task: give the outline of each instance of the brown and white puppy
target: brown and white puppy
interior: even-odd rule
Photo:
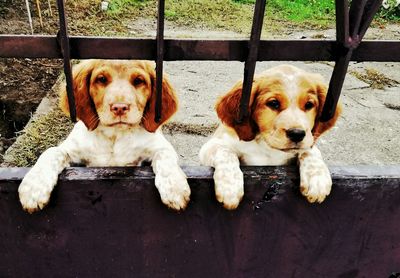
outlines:
[[[178,157],[173,147],[163,136],[160,125],[169,119],[177,110],[177,98],[174,90],[167,79],[163,79],[162,117],[159,123],[154,122],[155,94],[155,76],[154,63],[146,61],[135,61],[87,60],[75,66],[73,70],[73,85],[78,121],[69,135],[59,146],[50,148],[43,153],[31,170],[27,173],[18,189],[20,201],[24,209],[31,213],[44,207],[48,202],[52,191],[62,170],[72,163],[82,163],[88,166],[135,166],[150,160],[155,174],[155,184],[159,192],[163,203],[176,210],[184,209],[189,201],[190,189],[185,175],[178,164]],[[70,114],[65,88],[61,93],[60,106],[65,113]]]
[[[216,197],[227,209],[236,209],[244,194],[243,183],[243,175],[239,167],[241,165],[287,165],[297,160],[299,164],[301,181],[300,188],[302,194],[311,202],[322,202],[330,192],[332,183],[330,173],[322,158],[321,154],[315,145],[317,138],[334,125],[341,111],[340,105],[333,118],[326,122],[319,121],[327,92],[327,88],[320,75],[309,73],[293,66],[287,65],[282,65],[267,70],[256,76],[254,80],[248,109],[249,115],[242,123],[238,123],[239,107],[242,91],[242,82],[238,82],[232,89],[218,100],[216,106],[216,111],[222,123],[218,128],[213,136],[200,150],[200,159],[203,165],[215,167],[214,177]]]

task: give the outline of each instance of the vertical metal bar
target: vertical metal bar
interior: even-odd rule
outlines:
[[[328,92],[320,120],[323,121],[328,121],[334,116],[350,60],[354,49],[357,48],[363,37],[373,18],[381,4],[383,0],[353,0],[351,4],[350,12],[349,14],[347,0],[336,1],[336,18],[338,49],[338,58],[335,65],[330,82]],[[349,37],[349,32],[351,33],[351,37]]]
[[[343,44],[347,43],[349,36],[348,28],[349,24],[348,2],[348,0],[337,0],[336,2],[335,0],[336,18],[336,36],[337,42]]]
[[[367,0],[352,0],[349,15],[350,22],[349,25],[349,30],[352,39],[352,41],[353,39],[356,46],[360,42],[360,38],[358,36],[361,22],[364,12],[365,6],[367,2]]]
[[[336,62],[334,68],[330,81],[327,95],[322,113],[320,119],[321,122],[329,121],[334,116],[343,85],[353,50],[342,47],[342,53],[339,58]]]
[[[73,122],[76,122],[76,111],[74,94],[73,89],[73,81],[71,64],[70,57],[70,50],[68,34],[67,27],[67,20],[65,15],[65,11],[64,0],[57,0],[59,16],[60,29],[57,35],[59,44],[60,44],[64,65],[64,70],[66,81],[66,87],[70,112],[70,117]]]
[[[352,51],[347,47],[350,40],[349,33],[349,15],[348,0],[339,0],[335,2],[336,4],[336,31],[338,55],[332,75],[330,81],[328,91],[323,110],[320,120],[324,122],[330,120],[334,116],[341,91],[347,71],[348,65],[351,57]]]
[[[157,30],[157,47],[156,70],[156,94],[155,117],[155,122],[160,122],[161,118],[162,110],[162,92],[163,70],[164,46],[164,20],[165,0],[158,0],[158,7]]]
[[[262,28],[265,10],[266,0],[256,0],[253,19],[250,41],[249,42],[249,50],[247,58],[245,62],[244,71],[244,79],[240,107],[238,123],[243,122],[244,118],[248,116],[248,108],[254,75],[256,63],[258,57],[259,43],[261,35]]]
[[[382,4],[383,0],[368,0],[366,6],[365,5],[364,15],[362,19],[360,29],[358,33],[361,41],[364,36],[374,17],[377,12]]]

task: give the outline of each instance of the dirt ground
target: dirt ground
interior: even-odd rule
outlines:
[[[58,60],[40,59],[5,59],[0,58],[0,108],[3,112],[0,118],[0,153],[8,148],[16,140],[16,132],[21,131],[31,117],[44,96],[48,93],[61,72],[62,62]],[[25,1],[0,0],[0,34],[30,34],[30,28],[27,19]],[[42,33],[45,34],[55,33],[57,26],[56,17],[51,20],[45,20]],[[34,18],[33,22],[36,29],[39,27],[39,21]],[[35,7],[32,7],[34,13]]]
[[[400,164],[400,63],[352,63],[346,79],[341,99],[344,105],[344,112],[336,127],[318,142],[327,162],[334,165],[357,164]],[[198,165],[197,152],[213,131],[218,123],[213,107],[217,96],[227,91],[233,83],[242,78],[243,72],[243,62],[187,61],[183,62],[166,62],[165,69],[179,93],[181,108],[170,124],[163,129],[181,156],[181,165]],[[38,60],[30,60],[0,59],[0,104],[4,111],[1,136],[5,148],[14,141],[14,132],[20,130],[29,119],[33,111],[55,82],[61,70],[61,62],[42,59]],[[167,22],[165,33],[166,37],[190,38],[243,38],[248,36],[229,31],[219,31],[203,29],[183,28]],[[19,15],[26,9],[15,1],[5,0],[1,2],[13,2],[13,9],[0,9],[0,33],[29,33],[29,26],[25,19],[21,21]],[[264,33],[262,37],[294,39],[308,38],[321,39],[334,39],[335,30],[298,30],[291,26],[281,32],[272,34]],[[400,39],[400,25],[388,25],[371,28],[365,36],[369,39]],[[144,19],[131,22],[128,26],[131,35],[142,37],[155,37],[155,21]],[[331,74],[333,63],[290,62],[309,71],[321,73],[328,82]],[[257,64],[257,71],[279,64],[281,62],[263,62]],[[53,33],[56,23],[48,22],[42,32]],[[48,111],[54,105],[54,101],[43,105]],[[11,152],[20,152],[17,147]],[[11,158],[9,165],[13,165]]]

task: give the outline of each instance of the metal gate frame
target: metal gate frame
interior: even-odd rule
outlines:
[[[350,61],[387,61],[400,62],[400,41],[361,41],[376,13],[381,5],[382,0],[353,0],[349,6],[349,0],[336,0],[336,40],[260,40],[265,9],[266,0],[256,0],[250,40],[164,40],[164,20],[165,0],[158,0],[157,35],[155,39],[110,38],[69,36],[64,4],[64,0],[57,0],[59,12],[60,28],[57,36],[0,35],[0,57],[7,58],[63,58],[71,120],[76,122],[76,115],[74,97],[72,90],[72,76],[70,59],[104,58],[109,59],[147,59],[156,61],[156,81],[157,95],[155,120],[159,121],[162,108],[161,102],[162,88],[162,69],[164,60],[232,60],[245,61],[244,70],[244,83],[239,115],[237,121],[241,122],[246,117],[256,62],[261,61],[335,61],[335,66],[330,81],[326,102],[320,120],[327,121],[333,117]]]

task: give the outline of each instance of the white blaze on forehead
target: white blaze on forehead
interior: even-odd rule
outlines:
[[[299,92],[299,77],[305,72],[300,69],[290,65],[281,65],[276,67],[269,69],[261,73],[261,75],[271,76],[276,78],[282,82],[284,92],[292,104]]]
[[[299,88],[298,83],[299,82],[297,73],[293,73],[295,74],[287,75],[283,75],[283,83],[285,92],[288,97],[292,106],[293,102],[294,103],[297,96],[299,92]]]

